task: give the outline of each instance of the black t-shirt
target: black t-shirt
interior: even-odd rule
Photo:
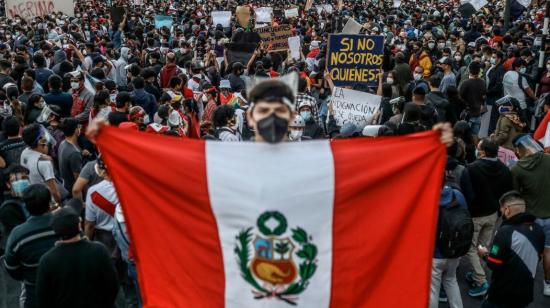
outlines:
[[[20,158],[22,152],[26,146],[22,138],[18,137],[13,139],[7,139],[0,143],[0,155],[5,161],[7,166],[14,164],[20,164]]]
[[[128,114],[124,112],[115,111],[108,114],[108,119],[109,123],[113,126],[118,126],[121,124],[120,123],[129,121],[129,116]]]

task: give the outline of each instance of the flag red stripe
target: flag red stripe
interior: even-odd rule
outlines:
[[[106,126],[101,132],[98,138],[98,144],[114,182],[129,227],[130,239],[135,248],[141,292],[145,307],[224,307],[224,274],[221,250],[216,223],[210,205],[208,193],[204,142],[192,141],[169,137],[122,130]]]
[[[91,195],[91,199],[93,203],[106,213],[111,216],[114,216],[116,206],[96,191],[94,191]]]
[[[335,170],[335,199],[334,203],[331,307],[394,307],[425,308],[428,304],[432,257],[434,247],[437,206],[445,161],[445,149],[439,141],[436,133],[429,132],[403,138],[398,142],[394,139],[358,140],[341,140],[332,142]]]

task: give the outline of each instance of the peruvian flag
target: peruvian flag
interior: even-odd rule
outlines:
[[[426,307],[428,302],[438,203],[446,152],[435,131],[404,137],[273,144],[208,142],[153,135],[104,127],[98,137],[98,143],[119,196],[135,251],[141,292],[145,307],[395,307]]]

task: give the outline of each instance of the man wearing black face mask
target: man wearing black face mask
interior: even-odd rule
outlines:
[[[249,95],[249,99],[251,106],[246,114],[249,125],[254,129],[255,137],[255,141],[260,142],[278,143],[287,139],[288,126],[293,117],[294,100],[294,96],[290,88],[282,82],[277,80],[269,80],[259,84],[252,89]]]

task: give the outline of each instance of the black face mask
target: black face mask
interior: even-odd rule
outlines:
[[[274,113],[269,116],[261,120],[257,123],[259,133],[263,138],[266,142],[273,143],[277,143],[281,141],[287,133],[289,124],[287,120],[284,119],[277,116]]]

